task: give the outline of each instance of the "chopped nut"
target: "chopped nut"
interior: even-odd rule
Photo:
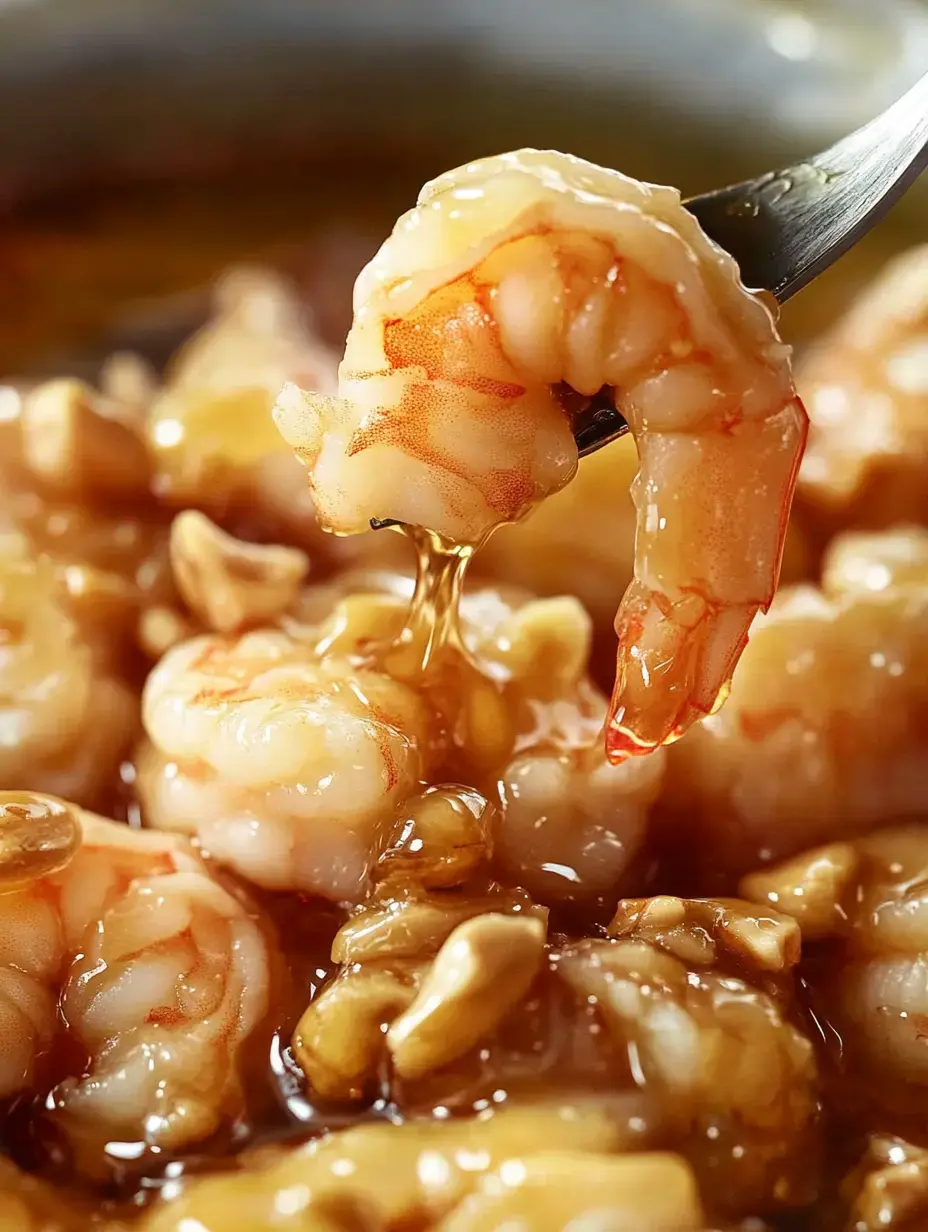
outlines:
[[[350,1100],[361,1099],[384,1053],[383,1027],[411,1004],[416,992],[414,980],[383,970],[362,969],[349,972],[332,983],[311,1003],[300,1019],[293,1037],[294,1055],[315,1091],[327,1098]]]
[[[491,853],[490,822],[492,810],[487,800],[475,790],[466,787],[442,786],[431,788],[404,804],[390,834],[376,871],[377,878],[410,879],[427,888],[445,888],[460,885],[477,869],[487,862]]]
[[[25,397],[22,409],[23,449],[26,463],[37,478],[57,492],[69,495],[80,493],[127,497],[147,491],[150,475],[150,461],[144,441],[132,426],[104,410],[103,401],[91,388],[76,380],[54,380],[39,386]]]
[[[271,621],[293,603],[309,568],[306,554],[290,547],[247,544],[225,533],[202,513],[191,510],[178,515],[172,525],[170,547],[171,563],[178,589],[191,610],[210,628],[224,634]]]
[[[423,980],[414,1003],[390,1026],[386,1041],[398,1074],[406,1078],[417,1078],[452,1061],[493,1030],[526,993],[542,963],[544,955],[545,925],[536,917],[492,913],[476,917],[458,926],[445,942]]]
[[[507,910],[516,913],[529,913],[546,925],[547,909],[533,904],[517,890],[504,895],[457,898],[453,895],[394,899],[385,904],[364,909],[344,924],[333,941],[331,956],[336,963],[361,963],[378,959],[428,957],[436,952],[460,923],[486,912]]]
[[[910,1144],[899,1138],[879,1135],[871,1138],[864,1160],[842,1186],[851,1206],[853,1232],[877,1232],[923,1228],[928,1222],[928,1151]]]
[[[656,1153],[609,1157],[577,1152],[545,1152],[505,1161],[499,1169],[482,1177],[479,1190],[463,1201],[438,1226],[438,1232],[493,1232],[510,1227],[542,1232],[561,1232],[566,1228],[583,1228],[585,1232],[699,1232],[704,1226],[698,1191],[690,1167],[677,1155]]]
[[[742,879],[739,890],[749,900],[770,905],[797,921],[805,938],[818,939],[840,933],[845,917],[842,902],[859,869],[860,859],[854,847],[846,843],[836,843],[804,853],[775,867],[750,874]]]
[[[454,739],[457,746],[467,751],[469,761],[477,767],[493,770],[506,760],[513,750],[516,734],[513,716],[500,688],[496,684],[474,671],[468,675],[461,696],[459,706],[455,707]]]
[[[592,620],[578,600],[569,595],[531,601],[516,609],[499,625],[494,628],[491,639],[475,648],[478,653],[503,667],[510,678],[525,683],[534,693],[542,696],[561,693],[581,678],[589,658],[592,630]]]
[[[762,971],[779,972],[794,966],[799,959],[801,946],[800,929],[788,915],[770,911],[760,912],[748,903],[733,899],[705,900],[686,900],[669,896],[658,896],[650,899],[622,900],[608,928],[610,936],[646,940],[672,953],[685,962],[697,964],[710,963],[716,960],[716,947],[721,946],[735,956],[748,961]]]

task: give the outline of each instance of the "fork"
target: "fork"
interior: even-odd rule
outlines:
[[[829,148],[796,165],[689,199],[684,203],[710,238],[737,260],[745,287],[769,292],[782,304],[849,250],[883,216],[928,166],[928,73],[901,98],[873,120]],[[628,432],[627,423],[606,397],[596,397],[574,418],[574,435],[582,458]]]

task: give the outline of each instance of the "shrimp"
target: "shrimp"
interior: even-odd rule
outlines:
[[[707,876],[727,878],[816,844],[853,837],[881,825],[924,817],[928,808],[928,785],[923,769],[928,748],[925,720],[928,707],[928,530],[902,527],[894,532],[847,534],[833,540],[824,558],[822,590],[806,585],[783,589],[768,615],[757,620],[724,709],[700,723],[688,739],[669,751],[667,778],[661,808],[668,823],[675,860],[688,844],[687,864]]]
[[[211,1134],[225,1117],[238,1113],[241,1101],[235,1069],[236,1050],[267,1009],[269,990],[269,959],[262,931],[243,906],[215,881],[182,838],[134,831],[55,799],[28,793],[1,793],[0,812],[0,1099],[37,1088],[44,1093],[61,1021],[87,1062],[53,1084],[43,1103],[47,1113],[94,1165],[108,1140],[121,1139],[163,1151],[174,1150]]]
[[[204,634],[170,649],[148,678],[143,697],[143,720],[152,743],[139,758],[139,790],[149,824],[196,833],[209,852],[252,881],[269,889],[299,889],[341,900],[359,897],[379,834],[400,798],[417,790],[427,762],[430,712],[414,690],[374,669],[356,668],[342,656],[315,655],[313,647],[280,630],[263,629],[230,639]]]
[[[808,408],[811,422],[808,448],[799,475],[798,498],[804,512],[827,532],[849,527],[878,529],[906,521],[925,522],[928,513],[928,244],[894,258],[852,305],[845,317],[809,351],[796,375]]]
[[[98,802],[114,784],[119,763],[132,739],[135,722],[135,702],[126,686],[100,669],[66,609],[53,564],[43,557],[33,558],[23,538],[14,534],[0,535],[0,788],[22,786],[77,798],[88,806]]]
[[[616,592],[625,588],[633,576],[635,543],[635,507],[630,495],[623,499],[639,468],[634,439],[629,435],[584,459],[573,481],[534,510],[529,518],[503,526],[483,545],[472,566],[473,572],[520,586],[540,595],[575,595],[594,620],[593,668],[598,682],[610,687],[615,664],[615,634],[613,628]],[[780,575],[780,586],[810,575],[810,551],[803,531],[795,519],[790,519]],[[395,534],[389,538],[402,545],[403,537]]]
[[[868,836],[807,851],[785,863],[750,874],[742,880],[741,890],[750,898],[797,918],[812,958],[803,984],[822,1032],[822,1040],[835,1061],[842,1111],[863,1116],[865,1124],[873,1125],[874,1113],[883,1120],[887,1111],[910,1116],[919,1128],[924,1122],[924,1102],[928,1079],[928,1060],[925,1043],[928,1014],[928,827],[924,822],[880,830]]]
[[[708,240],[673,189],[650,186],[563,154],[525,150],[472,163],[430,182],[355,284],[355,317],[339,372],[339,399],[284,388],[275,412],[278,427],[306,466],[323,526],[342,535],[363,531],[372,517],[422,526],[458,543],[477,544],[500,523],[516,520],[571,479],[578,464],[569,405],[606,389],[636,438],[640,469],[632,489],[638,515],[634,575],[615,619],[619,640],[616,680],[606,731],[608,752],[615,761],[674,740],[718,703],[745,643],[751,619],[772,601],[807,423],[769,308],[741,286],[734,262]]]
[[[196,834],[206,849],[245,878],[271,889],[296,889],[357,902],[399,810],[405,822],[420,787],[447,779],[476,785],[492,800],[498,866],[548,899],[587,900],[614,889],[644,841],[650,805],[657,795],[666,763],[662,752],[644,763],[611,766],[595,741],[607,703],[586,677],[590,620],[573,598],[537,600],[487,587],[464,596],[461,606],[461,650],[446,658],[440,677],[392,675],[392,636],[401,630],[411,588],[409,578],[345,573],[331,583],[304,589],[295,610],[280,617],[282,627],[258,629],[236,637],[200,636],[172,648],[150,675],[143,697],[143,720],[150,741],[139,753],[137,785],[147,823]]]

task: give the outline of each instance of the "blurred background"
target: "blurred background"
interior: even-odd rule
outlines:
[[[883,108],[928,67],[928,4],[920,0],[401,0],[0,0],[0,374],[76,369],[115,346],[143,344],[156,362],[204,311],[198,290],[229,262],[257,257],[282,262],[305,286],[325,335],[338,343],[347,327],[353,275],[427,176],[472,157],[519,145],[556,146],[693,193],[779,164],[822,146]],[[787,307],[783,330],[796,341],[820,329],[889,252],[926,235],[926,185],[921,186],[862,247]]]

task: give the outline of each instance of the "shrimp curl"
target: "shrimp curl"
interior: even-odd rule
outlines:
[[[471,163],[429,183],[355,283],[353,323],[340,369],[338,399],[285,387],[275,412],[278,427],[307,467],[319,516],[325,528],[344,535],[364,531],[373,517],[420,525],[458,543],[477,545],[498,525],[518,519],[572,478],[578,462],[571,421],[578,402],[606,394],[629,425],[639,453],[639,472],[631,488],[637,512],[634,576],[615,617],[619,640],[616,680],[606,731],[607,750],[614,761],[674,740],[723,697],[754,616],[772,602],[807,421],[769,308],[742,286],[735,262],[708,239],[673,189],[647,185],[565,154],[524,150]]]

